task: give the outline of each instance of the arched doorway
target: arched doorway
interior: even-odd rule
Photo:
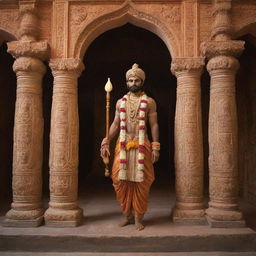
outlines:
[[[85,70],[79,79],[78,95],[79,99],[80,134],[79,169],[79,180],[80,192],[91,183],[95,185],[96,179],[99,189],[103,187],[106,182],[111,190],[110,181],[104,177],[104,166],[99,155],[100,144],[102,139],[105,135],[105,95],[104,86],[109,76],[113,84],[114,88],[111,94],[111,122],[114,118],[115,106],[116,101],[127,92],[126,88],[125,73],[136,62],[146,72],[145,90],[147,94],[155,99],[157,103],[160,131],[161,153],[159,162],[155,165],[156,187],[165,184],[169,190],[174,182],[174,164],[173,160],[174,152],[174,121],[176,98],[176,78],[172,75],[170,70],[171,58],[170,54],[166,46],[161,39],[151,32],[128,23],[120,27],[108,31],[96,38],[87,50],[84,58]],[[112,156],[113,152],[114,143],[112,144]]]

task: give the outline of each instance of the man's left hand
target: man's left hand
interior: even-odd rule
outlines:
[[[160,153],[159,155],[159,151],[155,150],[153,150],[152,153],[152,162],[153,164],[158,161],[159,157]]]

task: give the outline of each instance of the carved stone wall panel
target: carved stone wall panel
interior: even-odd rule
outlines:
[[[166,44],[173,56],[179,56],[181,47],[179,43],[180,33],[180,5],[160,4],[151,4],[153,3],[141,4],[125,3],[122,5],[106,5],[104,11],[105,15],[95,12],[92,20],[90,20],[89,12],[86,16],[86,18],[74,39],[70,43],[72,52],[71,55],[77,58],[82,58],[87,48],[94,39],[102,33],[108,30],[125,24],[129,22],[137,26],[142,27],[158,35]],[[75,34],[76,32],[70,29],[69,33]],[[163,12],[166,18],[165,20],[163,17]],[[168,9],[170,13],[167,12]]]
[[[39,24],[39,28],[40,32],[39,34],[40,40],[45,40],[50,44],[52,44],[53,35],[52,34],[52,3],[42,3],[38,4],[38,9],[41,11],[38,11]]]
[[[238,36],[242,36],[246,30],[243,30],[245,27],[251,24],[255,24],[256,20],[255,21],[256,11],[256,7],[255,2],[248,2],[247,4],[245,0],[244,2],[238,3],[240,4],[234,3],[232,5],[232,17],[233,31],[236,37]],[[255,25],[253,30],[252,28],[250,31],[255,36],[256,34],[255,29]]]
[[[183,5],[183,13],[184,17],[183,21],[184,25],[183,24],[184,29],[183,34],[184,32],[183,45],[183,55],[189,57],[198,56],[197,49],[198,51],[197,32],[197,21],[198,23],[197,16],[197,3],[193,2],[184,2]]]
[[[212,5],[209,3],[200,3],[199,6],[199,41],[199,45],[203,42],[210,40],[211,34],[212,25],[214,20],[212,14]]]
[[[101,16],[111,12],[117,9],[121,5],[117,4],[107,4],[101,5],[97,4],[97,5],[80,4],[76,4],[71,2],[69,8],[69,56],[71,57],[75,57],[71,55],[73,55],[75,44],[83,30],[89,23]]]
[[[1,16],[0,23],[0,29],[8,32],[13,35],[17,38],[18,36],[18,24],[19,10],[15,8],[1,9],[1,4],[0,6],[0,18]]]
[[[54,58],[60,58],[64,57],[65,53],[65,43],[66,45],[68,39],[68,35],[66,34],[65,33],[67,28],[65,26],[65,18],[66,4],[68,3],[62,2],[55,2],[53,5],[53,10],[54,18],[52,22],[53,22],[53,27],[52,50],[51,57]]]

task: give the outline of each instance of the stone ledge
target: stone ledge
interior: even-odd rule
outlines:
[[[246,224],[244,220],[232,221],[225,221],[215,220],[208,216],[206,216],[208,222],[210,226],[210,227],[215,228],[242,228],[246,226]]]

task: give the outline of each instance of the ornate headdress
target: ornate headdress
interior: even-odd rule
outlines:
[[[135,63],[134,65],[133,63],[132,69],[129,69],[126,73],[126,80],[130,79],[129,78],[129,77],[134,76],[135,76],[139,77],[144,83],[145,79],[145,73],[140,67],[139,69],[139,65]]]

